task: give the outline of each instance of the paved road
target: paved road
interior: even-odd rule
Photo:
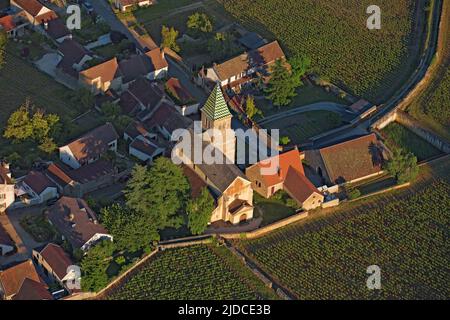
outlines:
[[[16,244],[17,249],[17,253],[11,256],[0,257],[0,266],[7,265],[16,262],[21,262],[31,257],[33,248],[46,244],[37,242],[20,226],[20,220],[26,215],[38,216],[42,213],[43,207],[41,206],[33,206],[35,207],[25,208],[14,210],[10,210],[7,215],[0,216],[0,222]]]

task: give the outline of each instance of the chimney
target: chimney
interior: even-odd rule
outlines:
[[[48,30],[48,23],[46,20],[44,23],[44,29],[47,30]]]
[[[281,177],[282,177],[282,169],[279,165],[278,167],[278,176]]]
[[[74,213],[70,213],[69,216],[69,220],[72,221],[76,218],[75,217]]]

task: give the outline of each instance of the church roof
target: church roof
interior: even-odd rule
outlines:
[[[231,115],[219,84],[217,84],[210,95],[202,109],[201,109],[210,120],[217,120],[225,118],[231,116]]]

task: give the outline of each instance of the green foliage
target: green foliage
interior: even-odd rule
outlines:
[[[249,96],[246,101],[246,104],[245,111],[248,118],[253,120],[253,119],[257,114],[259,117],[263,117],[263,114],[261,110],[257,108],[256,103],[255,105],[255,100],[253,96]]]
[[[0,30],[0,68],[3,66],[4,62],[4,53],[6,46],[7,38],[6,33],[4,30]]]
[[[281,137],[280,138],[280,145],[284,145],[282,146],[288,145],[291,141],[291,139],[287,136],[283,136]]]
[[[424,104],[424,112],[430,116],[438,122],[445,126],[450,127],[450,69],[447,65],[447,70],[444,75],[442,79],[437,86],[432,92]]]
[[[258,239],[241,242],[242,247],[268,272],[289,288],[301,298],[306,300],[377,299],[448,299],[448,273],[442,274],[450,264],[448,252],[448,225],[450,225],[450,185],[445,182],[438,182],[427,186],[420,191],[399,193],[381,196],[353,207],[347,206],[332,215],[290,225]],[[381,267],[382,273],[382,290],[366,290],[367,267],[375,264]]]
[[[116,247],[120,250],[126,250],[133,252],[148,246],[154,241],[159,239],[159,235],[155,225],[151,223],[151,222],[145,214],[128,208],[118,204],[114,204],[101,210],[102,222],[110,233],[113,235]]]
[[[108,102],[106,102],[101,105],[102,114],[103,113],[106,117],[107,119],[111,121],[118,117],[121,113],[121,109],[120,106],[114,103]]]
[[[349,200],[353,200],[360,197],[361,195],[361,194],[360,190],[350,184],[349,184],[345,187],[345,191]]]
[[[98,243],[92,248],[88,252],[81,261],[81,267],[83,274],[81,280],[81,286],[83,291],[88,292],[97,292],[106,286],[109,280],[106,271],[110,264],[111,257],[114,251],[114,243],[108,240],[105,240]]]
[[[394,150],[392,155],[388,162],[386,163],[385,168],[391,176],[392,175],[396,180],[400,184],[414,181],[417,177],[419,172],[419,168],[417,162],[417,158],[412,153],[404,151],[404,150],[399,148]]]
[[[196,198],[189,201],[187,205],[188,223],[189,228],[192,234],[197,235],[202,234],[206,230],[208,222],[210,222],[212,213],[215,208],[214,201],[210,193],[207,188],[203,188],[200,195]]]
[[[235,43],[231,35],[227,33],[217,33],[214,37],[208,40],[207,44],[207,48],[213,60],[218,61],[223,60],[227,58],[235,55],[239,53],[241,49]]]
[[[146,225],[152,228],[152,235],[154,230],[158,231],[168,227],[178,228],[182,223],[182,218],[179,214],[181,210],[185,207],[190,188],[188,181],[181,168],[176,165],[168,158],[161,157],[156,160],[150,170],[143,166],[136,165],[133,170],[132,177],[128,183],[125,191],[125,195],[127,206],[145,219]]]
[[[91,91],[85,88],[81,88],[77,90],[75,95],[75,99],[79,104],[81,108],[78,108],[82,111],[85,111],[90,109],[94,106],[95,100],[95,98],[91,92]]]
[[[180,48],[177,43],[176,41],[179,34],[179,31],[175,30],[175,28],[171,27],[170,28],[163,25],[161,34],[162,36],[162,42],[161,46],[164,48],[165,47],[171,49],[176,52],[180,52]]]
[[[201,33],[200,32],[204,33],[208,33],[212,32],[213,28],[213,24],[210,18],[204,13],[201,13],[197,12],[188,17],[187,26],[188,28],[192,30],[197,34]]]
[[[126,115],[118,115],[113,121],[114,127],[115,127],[117,131],[121,133],[125,131],[126,128],[133,120],[130,116]]]

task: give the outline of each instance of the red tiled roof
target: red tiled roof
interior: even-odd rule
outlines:
[[[37,282],[28,278],[26,278],[23,282],[18,292],[13,298],[13,300],[22,300],[26,301],[37,300],[53,300],[53,297],[48,290],[47,286],[40,282]]]
[[[50,178],[58,180],[55,182],[62,186],[69,184],[74,180],[64,172],[62,168],[60,168],[57,164],[53,163],[47,169],[47,174],[50,174]]]
[[[119,64],[118,63],[117,58],[112,58],[112,59],[104,62],[100,64],[87,69],[80,72],[80,74],[88,79],[93,80],[101,77],[101,82],[109,82],[120,76]]]
[[[132,121],[127,127],[125,131],[126,134],[133,139],[134,139],[140,135],[145,136],[149,134],[149,132],[144,126],[141,122],[136,121]]]
[[[335,145],[320,149],[320,153],[331,181],[337,183],[341,183],[364,177],[378,172],[382,170],[382,155],[377,146],[378,141],[376,135],[373,133],[368,135],[340,143]]]
[[[26,261],[0,272],[0,281],[7,297],[11,296],[17,293],[25,279],[28,278],[37,282],[43,282],[40,277],[31,259]]]
[[[147,142],[143,141],[139,139],[135,139],[130,145],[130,147],[135,149],[141,152],[150,156],[152,156],[157,149],[158,148],[154,145]]]
[[[48,188],[52,188],[50,187],[56,188],[56,185],[46,176],[41,172],[37,171],[30,171],[23,181],[34,191],[39,195],[40,194]]]
[[[188,103],[194,100],[194,99],[187,89],[185,88],[177,78],[170,78],[166,83],[166,87],[169,92],[183,104]]]
[[[0,18],[0,26],[7,32],[11,31],[12,30],[16,27],[16,25],[14,21],[14,17],[10,15]]]
[[[266,65],[274,63],[276,60],[285,58],[285,55],[277,40],[272,42],[267,44],[249,53],[253,63],[255,63],[258,65]]]
[[[35,0],[15,0],[15,3],[19,6],[24,10],[30,14],[34,17],[36,17],[42,9],[44,7],[39,1]]]
[[[54,19],[49,21],[48,24],[48,28],[46,31],[52,38],[56,40],[63,37],[70,35],[70,32],[63,21],[62,20],[58,18],[59,19]]]
[[[67,268],[73,264],[70,258],[66,252],[59,246],[53,243],[49,243],[39,252],[42,257],[49,265],[53,271],[59,278],[61,281],[67,274]]]
[[[297,202],[302,203],[308,199],[314,192],[320,194],[320,192],[305,176],[305,175],[292,167],[290,167],[287,174],[286,178],[284,182],[284,187],[289,193]]]
[[[74,157],[79,161],[84,159],[95,158],[101,155],[109,150],[108,144],[113,141],[118,139],[118,135],[116,131],[111,123],[107,123],[95,129],[74,141],[67,145],[71,151]]]
[[[152,50],[151,50],[145,54],[151,61],[153,65],[154,70],[160,70],[168,67],[168,63],[166,59],[165,58],[164,53],[160,48],[156,48]]]
[[[269,168],[274,165],[276,171],[278,167],[278,173],[270,175],[262,175],[263,178],[267,187],[273,186],[282,182],[286,179],[286,176],[290,167],[294,168],[302,174],[304,174],[303,166],[301,162],[300,153],[296,148],[292,150],[284,153],[274,157],[269,158],[259,162],[256,164],[260,169]]]

